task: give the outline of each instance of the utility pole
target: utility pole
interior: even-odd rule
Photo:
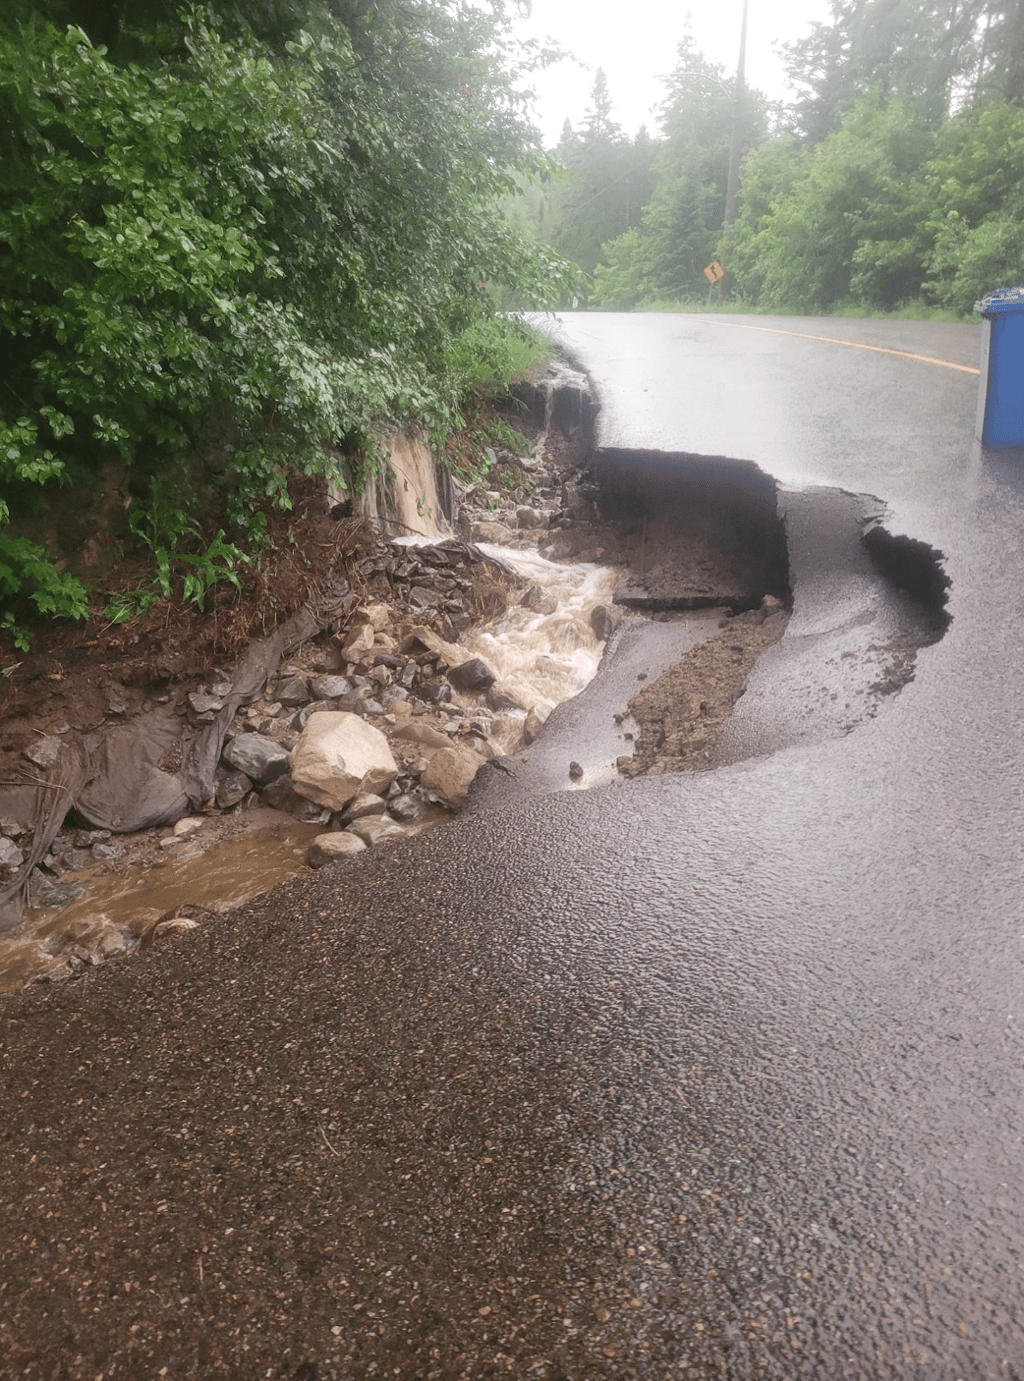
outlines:
[[[741,138],[742,110],[745,93],[745,59],[749,0],[743,0],[740,44],[733,102],[731,141],[724,223],[727,228],[735,222],[741,151]]]
[[[743,0],[740,43],[733,100],[732,125],[724,221],[726,232],[735,222],[741,152],[742,112],[745,94],[745,59],[749,0]],[[728,255],[731,248],[728,233],[725,235],[723,257],[726,257],[726,272],[719,284],[721,301],[728,300],[731,288],[731,276],[728,272]]]

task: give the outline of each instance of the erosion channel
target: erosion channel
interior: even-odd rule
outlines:
[[[890,538],[877,500],[832,491],[786,495],[755,465],[736,459],[604,451],[594,445],[595,408],[582,376],[554,365],[522,386],[535,440],[532,454],[493,453],[483,481],[451,495],[445,520],[436,499],[416,503],[432,519],[430,537],[406,535],[385,517],[372,521],[321,498],[337,560],[309,606],[230,666],[143,685],[112,675],[89,686],[102,704],[30,695],[9,700],[0,806],[0,992],[84,974],[108,959],[181,936],[305,868],[336,864],[368,847],[389,847],[462,811],[489,810],[512,797],[591,788],[627,776],[722,767],[814,733],[847,733],[911,679],[917,649],[942,635],[946,587],[936,555]],[[770,732],[736,706],[771,699],[781,692],[802,710]],[[830,590],[827,620],[811,592]]]

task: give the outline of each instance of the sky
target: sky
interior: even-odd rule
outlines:
[[[692,0],[674,4],[658,0],[533,0],[532,15],[517,27],[525,37],[554,40],[573,53],[580,62],[563,62],[532,79],[538,98],[534,114],[548,147],[555,145],[566,117],[578,128],[589,105],[596,68],[604,68],[613,102],[612,118],[630,136],[645,122],[653,134],[657,128],[652,108],[665,94],[658,78],[671,70],[689,13],[692,34],[706,57],[734,73],[739,51],[742,0]],[[828,0],[749,0],[746,73],[748,85],[759,87],[772,99],[791,99],[774,43],[803,37],[812,22],[830,19]]]

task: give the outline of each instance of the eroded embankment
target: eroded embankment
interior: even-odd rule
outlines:
[[[690,455],[612,450],[595,453],[581,489],[589,494],[623,572],[615,603],[666,620],[682,620],[691,643],[665,668],[629,697],[625,724],[636,733],[631,752],[618,759],[618,772],[631,776],[713,768],[814,738],[844,735],[872,717],[915,676],[918,651],[941,637],[950,620],[945,608],[949,585],[941,553],[921,541],[889,533],[880,500],[829,489],[787,493],[753,463]],[[599,679],[610,680],[620,647],[613,643]],[[700,610],[718,610],[722,618],[696,627]],[[574,712],[578,737],[586,737],[578,705]],[[629,654],[637,661],[635,636]]]
[[[563,384],[556,374],[527,396],[540,428],[532,456],[498,455],[488,480],[458,494],[453,517],[464,540],[412,547],[376,540],[367,549],[329,543],[332,563],[321,583],[330,607],[319,624],[304,613],[301,649],[286,663],[288,628],[247,652],[235,670],[168,684],[106,679],[105,726],[71,752],[74,696],[21,726],[31,737],[28,776],[0,796],[0,827],[34,904],[24,975],[61,976],[106,958],[192,906],[213,914],[303,868],[314,833],[321,863],[337,855],[321,843],[363,848],[393,843],[459,808],[473,776],[473,809],[519,795],[587,787],[616,777],[706,769],[778,748],[800,737],[850,732],[913,677],[917,649],[942,634],[947,581],[938,552],[884,530],[875,501],[828,491],[789,496],[750,461],[592,448],[594,406],[577,374]],[[328,710],[366,718],[390,740],[398,773],[386,790],[337,811],[295,792],[286,766],[312,715]],[[179,733],[142,762],[147,781],[128,793],[135,809],[160,787],[149,830],[107,818],[112,801],[95,801],[114,745],[144,716]],[[273,849],[261,844],[262,874],[239,830],[272,815]],[[236,763],[227,743],[260,745],[267,764]],[[41,797],[32,820],[6,821],[29,788]],[[773,699],[773,732],[743,727]],[[60,894],[78,899],[63,917],[53,912]],[[56,755],[49,768],[39,765],[42,747]],[[81,778],[73,791],[62,764]],[[176,892],[170,874],[184,868]]]

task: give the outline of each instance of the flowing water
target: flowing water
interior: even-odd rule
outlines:
[[[0,993],[11,992],[40,977],[60,977],[137,947],[140,934],[164,913],[198,905],[216,912],[239,906],[305,868],[305,850],[324,826],[302,823],[278,812],[258,806],[227,816],[209,816],[194,834],[162,851],[158,863],[124,865],[118,872],[105,872],[97,865],[60,879],[66,905],[34,907],[28,921],[0,939]],[[531,551],[482,546],[482,550],[535,587],[533,608],[520,605],[466,635],[462,645],[472,655],[484,658],[496,674],[498,688],[519,707],[497,712],[491,722],[491,742],[499,752],[513,752],[523,744],[531,711],[534,731],[557,705],[578,694],[596,674],[604,648],[589,623],[595,607],[611,603],[618,572],[586,564],[558,565]],[[467,710],[480,709],[479,697],[464,695],[455,697]]]
[[[578,694],[594,678],[604,650],[591,625],[591,614],[600,606],[610,606],[621,573],[613,569],[583,563],[568,565],[553,563],[532,550],[517,550],[481,544],[480,551],[512,570],[542,594],[540,608],[522,604],[510,608],[503,616],[467,633],[462,645],[488,663],[497,676],[497,686],[524,707],[521,711],[510,710],[496,716],[491,740],[510,753],[522,744],[527,711],[533,710],[537,721],[542,723],[557,705]]]

